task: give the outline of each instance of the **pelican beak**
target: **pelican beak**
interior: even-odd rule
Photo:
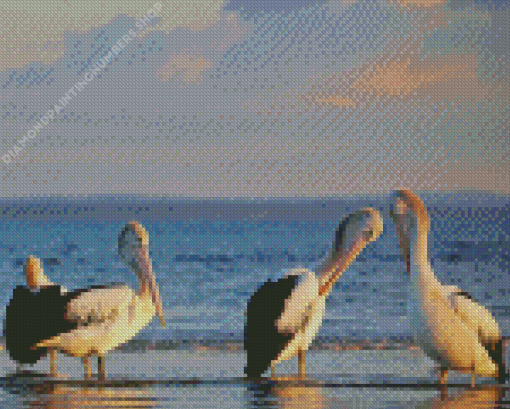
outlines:
[[[368,244],[367,240],[361,237],[357,237],[351,244],[348,249],[345,256],[345,267],[346,269],[359,254]]]
[[[139,267],[142,277],[142,282],[147,284],[152,297],[153,304],[155,307],[156,316],[157,315],[162,326],[165,327],[166,323],[164,318],[162,304],[160,298],[158,285],[152,271],[152,264],[147,251],[146,248],[141,248],[138,258],[139,260]]]
[[[338,252],[332,254],[331,258],[325,265],[323,269],[330,271],[330,273],[326,281],[321,286],[319,290],[319,295],[322,295],[330,290],[335,281],[336,281],[363,250],[370,242],[378,238],[382,230],[382,224],[380,228],[374,231],[374,235],[370,238],[359,235],[351,242],[347,249],[342,247]]]
[[[159,290],[158,293],[156,297],[156,303],[155,301],[156,309],[156,313],[162,326],[162,327],[166,327],[166,322],[163,314],[163,310],[161,301],[159,297]]]
[[[40,259],[33,256],[28,256],[26,262],[25,267],[25,272],[27,284],[32,290],[36,290],[40,287],[53,284],[47,279],[44,273],[42,268]]]
[[[409,277],[411,273],[410,252],[410,244],[409,229],[406,230],[404,227],[405,222],[404,218],[405,214],[396,213],[390,210],[390,215],[394,223],[400,243],[400,246],[404,261],[406,263],[407,273]]]
[[[156,308],[157,309],[156,313],[158,316],[160,323],[163,326],[161,327],[166,327],[166,324],[165,319],[162,312],[162,307],[160,303],[159,303]]]
[[[37,263],[36,259],[30,257],[28,257],[25,266],[25,273],[28,286],[32,289],[36,288],[37,286],[38,280],[37,280],[39,273],[39,265],[35,265],[40,263]]]
[[[352,242],[345,253],[345,258],[342,262],[345,266],[346,269],[354,259],[355,260],[356,258],[370,242],[375,241],[382,234],[383,228],[383,221],[382,216],[377,212],[373,215],[376,217],[375,222],[372,226],[372,233],[367,236],[365,231],[359,233]]]

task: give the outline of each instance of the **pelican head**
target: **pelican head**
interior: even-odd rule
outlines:
[[[157,315],[162,325],[165,326],[165,322],[159,294],[159,289],[152,271],[152,264],[149,255],[148,245],[149,241],[148,234],[142,225],[134,221],[126,224],[119,236],[118,243],[118,252],[121,259],[131,268],[137,273],[141,284],[142,294],[148,289],[152,297],[152,301],[155,307]]]
[[[329,258],[323,266],[322,273],[325,282],[323,287],[320,291],[321,295],[329,290],[336,279],[341,275],[364,248],[371,242],[377,239],[383,231],[383,219],[381,214],[377,211],[371,208],[364,208],[344,218],[336,231],[332,252]]]
[[[42,268],[40,259],[34,256],[28,256],[24,267],[24,271],[26,278],[28,287],[33,290],[37,290],[40,286],[51,285],[51,284],[45,275]]]
[[[411,262],[410,257],[411,235],[413,231],[417,230],[421,232],[426,244],[426,235],[428,231],[429,224],[426,207],[421,199],[413,192],[409,190],[398,190],[395,194],[395,201],[390,211],[390,215],[395,225],[399,237],[402,254],[407,266],[407,272],[410,276]]]
[[[337,229],[333,249],[333,256],[337,258],[346,258],[349,260],[348,264],[354,260],[357,256],[370,242],[375,240],[379,237],[383,230],[383,220],[381,214],[377,211],[371,208],[364,208],[344,218]]]

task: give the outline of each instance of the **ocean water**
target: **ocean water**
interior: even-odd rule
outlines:
[[[123,282],[136,287],[136,276],[117,257],[117,236],[126,222],[136,220],[144,225],[149,234],[151,258],[161,293],[167,325],[163,329],[156,320],[137,336],[138,340],[242,341],[245,308],[248,298],[265,280],[283,277],[286,269],[299,267],[314,268],[329,251],[336,227],[343,217],[362,207],[371,206],[380,210],[384,219],[384,233],[377,241],[370,244],[337,282],[327,302],[326,316],[318,336],[320,342],[336,342],[343,340],[411,339],[407,307],[408,282],[393,225],[388,215],[389,196],[374,196],[339,199],[264,200],[182,200],[125,197],[2,199],[0,203],[0,279],[3,290],[0,295],[0,317],[2,319],[14,287],[24,283],[23,265],[28,254],[43,259],[45,272],[52,281],[73,289],[95,284]],[[423,196],[430,215],[429,254],[435,272],[442,282],[459,286],[492,311],[506,336],[510,335],[510,198],[486,194],[470,195],[430,195]]]

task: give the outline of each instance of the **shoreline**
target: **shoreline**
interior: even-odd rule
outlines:
[[[179,350],[202,351],[244,351],[243,341],[237,341],[207,340],[203,341],[195,340],[186,340],[182,341],[170,340],[149,341],[149,340],[133,340],[128,343],[123,345],[117,349],[121,352],[141,352],[157,350]],[[314,341],[309,349],[317,351],[320,350],[397,350],[412,349],[416,348],[413,343],[404,341],[382,340],[369,341],[365,340],[346,340],[348,339],[334,342],[329,341],[325,342],[318,341]]]
[[[132,340],[127,343],[121,345],[114,350],[124,353],[131,353],[153,351],[179,350],[190,351],[226,351],[235,352],[244,350],[242,341],[228,340],[159,340],[155,341],[147,340]],[[396,350],[421,351],[420,347],[416,345],[412,339],[406,340],[381,339],[373,340],[364,340],[342,339],[334,341],[325,341],[315,340],[309,348],[310,351],[359,351],[363,350],[372,351]],[[0,350],[6,350],[5,338],[0,336]],[[506,349],[510,337],[503,337],[503,343]]]
[[[125,353],[172,350],[209,351],[243,351],[243,341],[238,341],[208,340],[204,341],[196,340],[160,340],[156,341],[146,340],[131,340],[131,341],[116,348],[115,350]],[[346,339],[335,341],[314,341],[309,349],[313,351],[326,350],[332,351],[351,350],[409,350],[420,349],[411,341],[400,341],[383,339],[381,340],[353,340]],[[5,350],[5,338],[0,338],[0,349]]]

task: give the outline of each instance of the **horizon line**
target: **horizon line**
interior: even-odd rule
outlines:
[[[155,199],[180,200],[184,201],[189,200],[193,201],[206,200],[230,201],[261,200],[265,201],[294,200],[328,200],[352,198],[365,197],[382,197],[387,196],[398,189],[393,189],[386,192],[372,193],[368,192],[364,193],[347,193],[336,196],[238,196],[233,197],[219,196],[158,196],[143,194],[89,194],[79,194],[70,196],[61,194],[53,195],[21,196],[0,196],[0,201],[4,200],[33,199],[81,199],[101,199],[105,198],[122,199]],[[417,194],[424,195],[455,196],[455,195],[472,196],[488,195],[503,198],[510,197],[510,193],[505,193],[487,190],[469,190],[414,190]]]

